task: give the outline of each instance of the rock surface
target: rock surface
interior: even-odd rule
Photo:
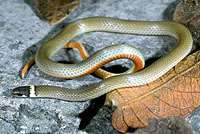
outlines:
[[[162,119],[151,119],[149,122],[150,125],[147,127],[143,129],[139,129],[135,132],[133,133],[136,134],[153,134],[151,133],[156,134],[192,134],[193,127],[192,126],[192,125],[183,119],[179,117],[168,117],[170,118]]]
[[[67,102],[50,99],[30,99],[16,98],[12,97],[10,90],[18,86],[29,85],[55,85],[74,89],[91,85],[102,80],[90,75],[72,80],[64,80],[51,77],[43,73],[34,64],[23,81],[19,75],[21,69],[35,54],[37,49],[45,42],[50,39],[63,28],[63,26],[70,22],[81,18],[99,16],[113,17],[132,20],[146,20],[151,21],[172,20],[173,12],[178,2],[174,0],[153,0],[149,1],[143,0],[83,0],[80,6],[73,12],[69,16],[64,22],[56,26],[51,26],[41,20],[37,15],[34,3],[34,1],[24,0],[0,0],[0,71],[0,133],[68,133],[72,134],[101,133],[107,134],[112,133],[120,133],[113,129],[110,121],[113,109],[109,107],[104,107],[99,110],[99,107],[103,105],[104,96],[92,101],[92,105],[90,105],[90,101],[86,102]],[[176,41],[170,37],[154,37],[116,34],[110,33],[95,32],[82,35],[76,37],[72,40],[82,43],[91,55],[96,51],[112,44],[117,44],[121,43],[132,44],[140,50],[144,54],[145,60],[162,56],[168,53],[175,45]],[[66,60],[75,63],[81,60],[79,53],[73,49],[67,52],[62,50],[52,58],[59,60]],[[200,126],[198,123],[200,119],[200,110],[198,109],[186,118],[194,127],[194,133],[198,133],[200,130]],[[129,62],[122,60],[126,62],[125,66],[129,66]],[[87,111],[83,111],[88,107]]]

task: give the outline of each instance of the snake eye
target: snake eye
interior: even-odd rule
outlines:
[[[13,89],[11,92],[15,97],[29,97],[30,95],[30,86],[25,86],[21,87],[18,87]]]

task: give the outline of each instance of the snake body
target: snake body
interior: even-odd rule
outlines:
[[[99,62],[98,55],[93,58],[88,58],[84,63],[70,65],[66,65],[52,61],[50,58],[64,46],[68,42],[74,37],[82,33],[97,31],[119,33],[127,34],[146,35],[167,35],[172,36],[176,38],[178,42],[177,46],[170,52],[146,68],[138,72],[111,77],[107,78],[96,84],[87,88],[75,89],[69,89],[60,87],[52,86],[33,86],[19,87],[12,90],[13,94],[18,95],[24,95],[27,97],[44,97],[53,98],[70,101],[84,101],[92,99],[100,96],[111,91],[119,88],[137,86],[149,83],[155,80],[164,74],[172,68],[185,57],[188,55],[191,50],[193,42],[192,37],[188,29],[184,26],[175,22],[159,21],[154,22],[146,21],[134,21],[111,18],[85,18],[72,22],[65,27],[58,35],[41,46],[36,55],[36,63],[39,68],[44,72],[50,75],[63,78],[73,77],[80,74],[83,74],[92,68],[93,64],[91,67],[89,62],[94,61]]]

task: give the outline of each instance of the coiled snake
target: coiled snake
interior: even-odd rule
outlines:
[[[101,52],[88,58],[84,61],[78,64],[67,65],[55,62],[50,59],[51,57],[68,43],[72,38],[76,36],[87,32],[100,31],[106,32],[121,33],[143,35],[168,35],[172,36],[176,38],[178,42],[177,46],[170,52],[146,68],[140,71],[134,73],[126,74],[119,75],[107,78],[96,84],[87,88],[75,89],[69,89],[61,87],[51,86],[32,86],[18,87],[12,90],[12,93],[17,96],[34,97],[42,97],[53,98],[70,101],[84,101],[92,99],[98,97],[111,91],[119,88],[137,86],[149,83],[155,80],[164,74],[172,68],[185,57],[188,55],[191,50],[193,42],[192,37],[188,29],[184,26],[175,22],[159,21],[161,22],[140,21],[136,21],[124,20],[112,18],[97,18],[88,18],[82,19],[72,22],[65,27],[58,35],[41,46],[36,55],[36,63],[39,68],[44,72],[50,75],[63,78],[74,78],[77,76],[82,76],[92,72],[99,68],[103,64],[102,58],[107,56],[100,56]],[[120,44],[120,48],[113,52],[111,47],[111,58],[113,53],[117,54],[120,58],[118,51],[127,51],[126,47],[128,45],[121,46]]]

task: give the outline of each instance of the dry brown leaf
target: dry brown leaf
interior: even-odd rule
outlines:
[[[48,23],[52,25],[58,24],[60,22],[66,18],[74,9],[80,5],[80,0],[35,0],[38,11],[43,19]]]
[[[197,5],[190,3],[190,2],[186,4],[183,1],[181,2],[177,5],[173,15],[173,21],[175,21],[184,25],[187,26],[187,27],[191,33],[193,38],[193,50],[197,49],[199,46],[200,32],[199,28],[200,30],[200,16],[199,18],[200,12],[200,5],[197,6]]]
[[[112,119],[112,124],[118,131],[125,132],[130,128],[138,128],[144,127],[148,125],[148,120],[151,118],[165,118],[171,116],[177,116],[184,117],[188,115],[197,108],[200,104],[200,51],[199,51],[187,57],[178,64],[164,75],[155,81],[145,85],[129,88],[124,88],[118,89],[108,94],[107,95],[105,105],[114,105],[118,107],[113,114]]]

